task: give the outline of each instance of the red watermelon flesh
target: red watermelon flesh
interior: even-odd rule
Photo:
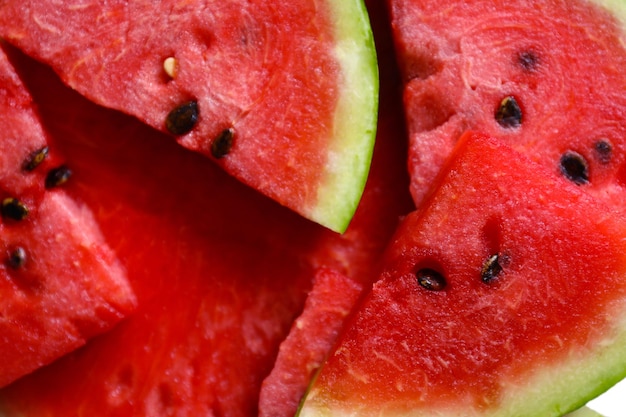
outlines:
[[[2,148],[0,167],[1,234],[0,251],[0,388],[24,375],[83,345],[88,339],[112,327],[134,309],[135,299],[122,266],[104,240],[89,208],[71,198],[56,181],[46,183],[50,172],[68,173],[57,169],[61,162],[55,146],[49,142],[33,109],[32,99],[4,54],[0,49],[0,119]],[[59,175],[57,181],[67,176]]]
[[[625,341],[626,305],[626,220],[613,214],[597,200],[494,139],[478,134],[463,135],[431,194],[419,210],[407,216],[399,228],[387,254],[384,271],[350,323],[310,389],[299,416],[491,416],[559,416],[576,409],[626,375]]]
[[[44,416],[75,415],[78,409],[85,415],[129,416],[156,415],[197,416],[252,416],[258,414],[258,397],[262,380],[270,373],[280,345],[295,318],[300,314],[316,270],[326,265],[359,282],[372,282],[379,257],[401,214],[409,210],[408,179],[401,162],[406,156],[400,136],[379,143],[364,201],[349,230],[341,236],[307,221],[233,180],[200,155],[187,151],[164,136],[134,120],[92,104],[63,86],[50,72],[14,51],[14,58],[40,106],[42,117],[76,173],[67,190],[84,200],[94,211],[102,229],[126,268],[138,298],[138,311],[120,326],[92,342],[83,349],[18,382],[0,392],[1,409],[9,414]]]
[[[271,374],[264,380],[260,396],[259,415],[293,417],[309,383],[313,371],[319,367],[319,357],[325,358],[331,349],[337,333],[345,325],[346,311],[351,310],[356,303],[356,286],[346,277],[336,271],[324,269],[319,272],[312,291],[309,295],[304,311],[283,343]],[[404,166],[406,155],[389,152],[391,147],[406,137],[401,98],[401,82],[394,57],[389,20],[384,1],[380,0],[366,1],[376,42],[377,55],[380,59],[380,109],[378,123],[377,147],[369,183],[356,216],[346,235],[353,237],[351,246],[359,245],[361,254],[367,254],[363,247],[388,241],[387,235],[371,233],[374,223],[395,222],[395,214],[381,212],[382,207],[398,205],[395,213],[407,212],[413,207],[407,195],[401,192],[389,193],[392,189],[408,191],[408,183],[404,175],[391,176],[382,174],[385,170],[389,174]],[[351,259],[363,265],[371,264],[371,258]],[[370,281],[360,281],[369,289]],[[381,233],[390,228],[378,228]]]
[[[343,0],[271,2],[260,0],[244,2],[114,1],[53,4],[45,0],[4,2],[0,8],[0,35],[35,57],[53,66],[65,82],[95,102],[133,115],[157,129],[171,132],[181,144],[213,159],[240,180],[304,215],[335,230],[344,231],[353,214],[364,186],[370,161],[376,125],[376,61],[366,15],[360,0]],[[177,108],[181,115],[172,127],[168,127],[169,116]],[[169,57],[175,60],[175,71],[164,71],[164,63]]]
[[[312,290],[307,298],[303,312],[295,321],[287,338],[281,344],[278,356],[271,373],[264,381],[260,392],[259,409],[259,416],[274,417],[295,415],[300,401],[312,377],[331,349],[347,317],[361,293],[362,287],[344,275],[330,269],[324,268],[317,272]]]
[[[626,17],[624,9],[614,15],[594,2],[583,0],[497,1],[466,1],[389,0],[398,59],[403,73],[405,106],[411,145],[409,163],[412,179],[411,191],[416,202],[420,202],[461,134],[468,129],[483,131],[530,155],[553,172],[564,173],[583,188],[608,201],[614,206],[626,207],[623,188],[626,183],[626,127],[623,122],[626,117],[626,56],[624,28],[619,16]]]

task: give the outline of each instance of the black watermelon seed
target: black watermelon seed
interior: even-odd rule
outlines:
[[[232,147],[233,142],[234,130],[233,128],[229,128],[222,131],[214,140],[211,145],[211,153],[215,158],[219,159],[227,155],[230,151]]]
[[[417,271],[416,276],[418,284],[422,287],[428,290],[433,291],[440,291],[444,289],[447,284],[445,279],[442,274],[435,270],[430,268],[424,268]]]
[[[25,264],[26,260],[26,253],[25,249],[21,247],[17,247],[10,253],[8,257],[7,262],[10,267],[14,269],[19,269]]]
[[[516,99],[512,96],[506,96],[500,103],[495,113],[495,119],[502,127],[507,128],[515,128],[521,125],[522,121],[522,112],[520,107]]]
[[[562,174],[568,179],[578,185],[582,185],[588,183],[589,181],[588,165],[584,157],[576,152],[572,151],[567,151],[560,157],[560,169]]]
[[[32,171],[44,161],[48,154],[49,150],[47,146],[45,146],[33,152],[27,157],[22,166],[25,171]]]
[[[522,69],[526,71],[532,71],[536,70],[539,64],[539,58],[535,52],[530,50],[525,50],[517,54],[517,62]]]
[[[2,217],[18,221],[25,219],[28,215],[29,211],[27,207],[17,199],[12,197],[8,197],[3,200],[0,209],[0,213]]]
[[[183,135],[191,131],[195,126],[199,117],[199,109],[197,101],[186,101],[175,108],[166,116],[166,127],[169,132],[175,135]]]
[[[61,185],[68,181],[72,174],[72,172],[67,166],[63,165],[49,171],[46,177],[45,182],[45,188],[50,189]]]
[[[594,145],[594,149],[599,160],[603,164],[607,164],[610,162],[612,155],[612,147],[611,143],[607,140],[598,140]]]
[[[499,275],[503,269],[499,261],[501,257],[497,254],[496,254],[489,257],[485,262],[481,270],[481,280],[485,283],[490,283],[497,279]]]

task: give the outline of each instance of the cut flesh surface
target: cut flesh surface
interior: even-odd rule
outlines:
[[[434,189],[420,209],[406,217],[388,250],[384,271],[313,382],[299,416],[487,416],[491,417],[534,416],[560,416],[580,407],[626,375],[626,280],[626,221],[571,184],[496,141],[481,135],[464,135]]]
[[[308,295],[303,312],[295,321],[286,339],[282,342],[277,359],[270,375],[265,379],[261,388],[259,406],[259,417],[293,416],[297,411],[299,403],[312,377],[321,364],[330,350],[342,328],[345,320],[361,294],[362,287],[353,280],[334,270],[325,268],[317,271],[312,291]]]
[[[208,156],[245,183],[305,216],[336,231],[344,231],[355,211],[367,177],[375,137],[378,87],[375,51],[366,11],[361,0],[341,0],[273,2],[258,0],[249,2],[177,1],[143,1],[82,2],[80,6],[65,2],[54,4],[44,0],[2,2],[0,9],[0,34],[26,52],[52,66],[66,83],[95,102],[133,115],[157,129],[172,133],[182,145]]]
[[[385,119],[386,140],[378,141],[363,200],[348,230],[341,235],[316,225],[231,178],[206,158],[182,148],[170,138],[129,117],[93,104],[62,84],[47,67],[39,65],[11,48],[11,57],[34,96],[46,126],[75,175],[65,188],[91,208],[105,236],[123,263],[138,299],[137,310],[115,329],[91,341],[84,348],[0,390],[0,414],[33,417],[75,415],[78,409],[86,415],[109,416],[182,416],[217,415],[237,417],[258,416],[258,397],[263,379],[271,372],[279,347],[302,308],[316,269],[329,267],[365,286],[376,277],[375,266],[401,215],[410,210],[407,175],[403,165],[407,155],[401,135],[394,134],[402,129],[396,104]]]
[[[48,173],[57,168],[61,161],[53,144],[49,143],[33,107],[32,100],[4,53],[0,51],[0,198],[1,205],[0,238],[0,386],[1,387],[81,346],[90,338],[109,329],[132,311],[135,305],[134,295],[126,279],[126,274],[116,257],[103,238],[90,210],[64,192],[62,185],[50,188],[45,185]]]
[[[626,127],[623,122],[626,117],[626,38],[625,33],[626,3],[619,1],[554,0],[493,2],[489,1],[471,1],[389,0],[398,59],[403,73],[405,107],[411,144],[409,161],[414,199],[418,205],[461,134],[468,129],[478,130],[499,138],[555,172],[568,177],[583,188],[608,201],[614,206],[626,207]]]

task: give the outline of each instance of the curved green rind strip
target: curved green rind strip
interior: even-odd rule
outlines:
[[[317,202],[306,216],[336,232],[345,232],[358,206],[368,176],[376,134],[379,90],[377,59],[373,36],[366,8],[362,0],[331,0],[329,4],[332,17],[335,26],[334,53],[341,67],[342,84],[337,108],[334,115],[334,126],[329,147],[325,178],[317,193]]]
[[[583,407],[565,416],[563,417],[603,417],[601,414],[587,407]]]
[[[626,376],[626,311],[622,310],[615,317],[622,317],[616,320],[615,335],[599,342],[591,349],[571,354],[566,360],[553,366],[544,366],[523,383],[502,381],[504,390],[502,400],[497,408],[489,410],[469,410],[464,403],[462,411],[452,405],[446,410],[427,410],[423,412],[414,412],[398,411],[404,404],[397,405],[391,402],[374,406],[331,398],[323,387],[317,387],[314,380],[301,405],[298,417],[413,417],[455,417],[461,415],[465,417],[525,417],[530,416],[559,417],[575,410],[574,414],[566,417],[593,417],[599,415],[591,410],[577,410],[588,402],[606,391]],[[367,393],[361,393],[365,398]]]

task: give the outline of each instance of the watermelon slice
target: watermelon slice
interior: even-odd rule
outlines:
[[[370,178],[356,216],[344,237],[350,238],[350,245],[345,248],[350,252],[353,265],[372,265],[371,252],[365,249],[370,245],[388,242],[389,236],[380,233],[391,229],[396,222],[398,213],[406,213],[413,209],[408,192],[408,178],[403,166],[406,156],[404,147],[397,147],[406,136],[400,91],[400,78],[393,54],[391,31],[386,7],[383,0],[368,0],[366,4],[372,20],[372,28],[376,41],[377,55],[380,59],[380,110],[378,124],[375,156],[373,160]],[[324,268],[318,272],[313,288],[306,301],[304,311],[291,328],[290,333],[282,344],[272,372],[263,382],[259,404],[259,416],[292,417],[296,411],[313,373],[320,366],[320,358],[325,358],[331,349],[338,333],[345,324],[347,312],[352,310],[362,294],[356,291],[361,287],[369,288],[376,275],[370,276],[365,269],[349,274],[354,278],[360,278],[357,286],[344,274]],[[364,257],[354,257],[354,253],[362,253]],[[377,267],[368,272],[377,273]],[[399,169],[402,174],[392,174]],[[371,233],[378,228],[379,233]]]
[[[372,35],[362,0],[342,0],[271,2],[260,0],[245,2],[179,1],[127,1],[67,3],[52,4],[44,0],[2,2],[0,9],[0,35],[35,57],[53,66],[65,82],[95,102],[132,114],[157,129],[171,133],[183,145],[210,157],[240,180],[303,215],[336,231],[344,231],[355,211],[367,177],[376,128],[377,92],[377,70]]]
[[[362,288],[359,284],[342,274],[328,268],[324,268],[317,272],[313,288],[307,298],[303,312],[294,323],[287,338],[281,344],[278,357],[270,374],[264,381],[260,391],[259,416],[266,417],[293,416],[297,412],[299,403],[308,385],[311,378],[322,363],[326,355],[330,350],[343,326],[345,320],[361,294]]]
[[[422,208],[406,217],[387,253],[385,269],[312,384],[299,416],[464,416],[469,417],[560,416],[579,407],[626,375],[626,222],[584,192],[497,141],[479,134],[468,134],[461,138],[456,151]]]
[[[106,237],[125,266],[138,298],[137,311],[119,326],[74,353],[0,391],[0,414],[27,416],[69,416],[80,410],[86,415],[111,416],[197,415],[257,416],[260,386],[272,369],[281,342],[285,339],[294,320],[300,315],[316,270],[329,267],[359,283],[370,283],[376,276],[376,264],[400,217],[412,208],[404,164],[406,152],[398,103],[386,111],[376,150],[362,202],[348,230],[342,236],[308,221],[234,180],[201,155],[180,147],[168,137],[120,113],[98,107],[61,84],[51,72],[14,51],[11,57],[38,103],[42,119],[75,174],[64,188],[90,205]]]
[[[626,208],[626,126],[623,122],[626,117],[626,64],[625,3],[618,1],[555,0],[493,2],[488,0],[471,1],[389,0],[398,59],[403,73],[406,116],[410,135],[410,167],[412,178],[411,191],[418,205],[461,134],[468,129],[475,129],[499,138],[515,148],[526,153],[552,171],[563,175],[598,197],[606,199],[613,206]]]
[[[0,388],[34,370],[83,345],[87,339],[108,329],[133,310],[135,299],[123,269],[103,238],[90,210],[67,195],[62,186],[71,172],[60,161],[54,146],[49,143],[32,106],[32,100],[4,54],[0,49],[0,139],[2,146],[0,169],[0,236]]]

